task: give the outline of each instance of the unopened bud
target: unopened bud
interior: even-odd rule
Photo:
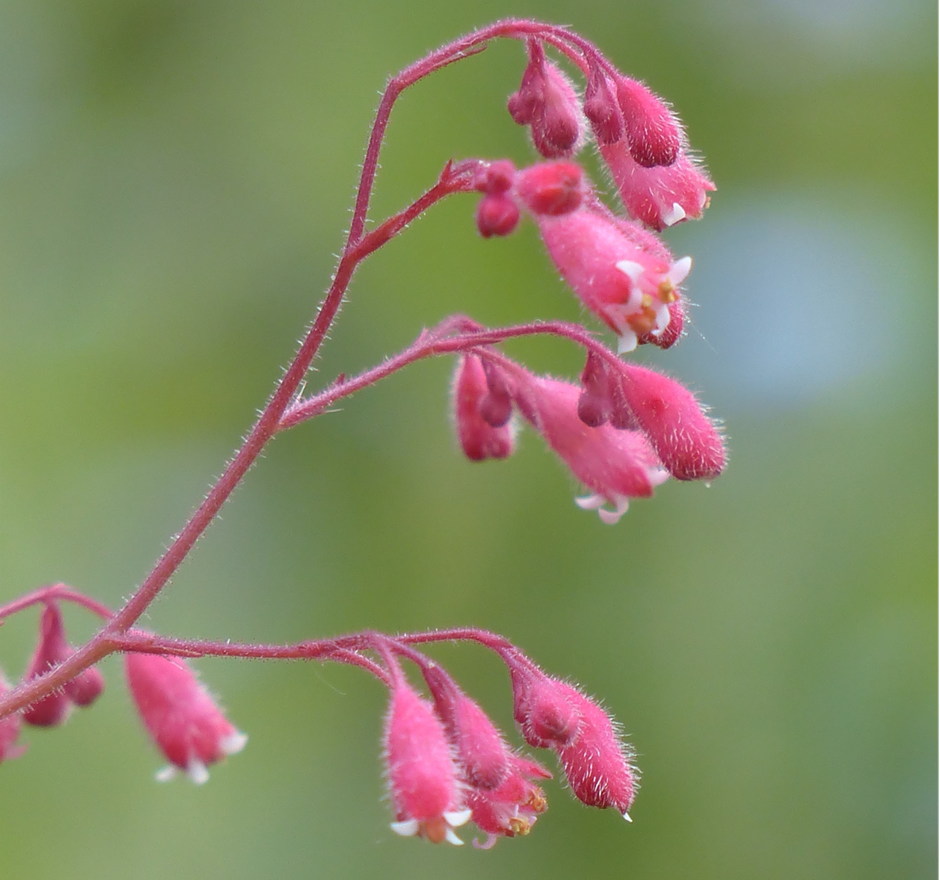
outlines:
[[[481,405],[486,398],[492,397],[487,382],[486,374],[478,356],[466,355],[460,357],[455,373],[452,388],[452,403],[456,433],[465,455],[472,461],[480,461],[490,458],[507,458],[514,450],[513,428],[507,421],[496,427],[485,419],[481,411]],[[499,413],[488,412],[489,416],[497,421]]]
[[[484,238],[510,235],[516,228],[520,218],[520,212],[515,202],[509,197],[502,193],[485,194],[477,205],[476,222],[479,233]]]
[[[73,653],[65,638],[64,627],[60,610],[57,603],[49,602],[45,607],[41,618],[39,640],[25,676],[26,680],[36,678],[64,662]],[[23,721],[34,726],[50,727],[59,725],[66,720],[71,710],[71,700],[65,692],[61,690],[52,693],[33,703],[23,713]]]
[[[551,162],[536,164],[520,171],[516,177],[515,192],[526,207],[536,215],[556,216],[569,213],[575,210],[581,205],[584,193],[583,174],[579,165],[567,162]]]
[[[584,105],[584,114],[589,121],[596,141],[601,145],[611,144],[619,140],[623,133],[623,119],[619,106],[608,78],[602,71],[595,67],[592,71],[586,87]]]
[[[675,118],[665,103],[650,91],[643,83],[622,76],[617,84],[617,98],[623,117],[625,133],[630,152],[636,162],[643,167],[668,166],[675,162],[682,146],[682,133]]]

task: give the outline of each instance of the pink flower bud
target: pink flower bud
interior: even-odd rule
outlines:
[[[581,393],[578,400],[577,412],[580,420],[590,427],[598,427],[610,419],[612,408],[608,373],[603,360],[592,351],[588,351],[586,363],[581,376]]]
[[[661,230],[686,219],[699,219],[708,203],[707,193],[715,189],[714,184],[683,148],[672,165],[646,168],[636,162],[625,143],[621,141],[600,147],[600,151],[607,164],[629,214],[652,229]]]
[[[631,156],[642,167],[668,166],[676,161],[683,143],[683,135],[677,120],[665,103],[650,91],[644,84],[623,76],[617,83],[616,89],[618,102],[622,112],[627,143]]]
[[[512,755],[502,735],[480,706],[460,690],[440,667],[430,666],[424,669],[424,675],[433,696],[437,713],[443,723],[448,739],[453,747],[462,779],[472,787],[487,790],[496,788],[504,782],[509,773]]]
[[[523,413],[575,475],[593,494],[575,500],[582,509],[596,509],[603,522],[614,525],[627,510],[630,498],[651,496],[654,488],[668,477],[645,437],[639,431],[619,430],[608,424],[591,429],[578,417],[577,408],[581,389],[577,386],[552,379],[533,376],[520,369],[519,387],[515,399]],[[608,503],[614,507],[611,511],[603,506]]]
[[[575,210],[580,206],[584,195],[583,173],[579,165],[566,162],[538,163],[520,171],[516,176],[514,192],[525,206],[536,215],[561,215]]]
[[[393,687],[386,721],[384,741],[387,776],[396,819],[392,824],[393,831],[403,836],[419,835],[437,843],[445,841],[458,845],[463,843],[452,830],[470,819],[470,812],[462,804],[454,761],[443,725],[430,704],[403,681]]]
[[[49,602],[44,608],[41,619],[39,640],[25,676],[26,680],[35,678],[64,662],[73,653],[65,638],[63,620],[57,603]],[[23,720],[27,723],[36,726],[50,727],[59,725],[66,720],[71,710],[71,700],[63,689],[48,695],[30,705],[23,713]]]
[[[487,194],[498,194],[507,192],[512,186],[516,171],[514,163],[506,158],[482,164],[480,170],[474,175],[473,187],[476,191]]]
[[[528,744],[536,748],[559,748],[569,745],[579,733],[580,717],[575,703],[570,699],[568,686],[556,679],[549,677],[536,668],[510,661],[510,671],[513,688],[514,708],[514,718],[521,733]]]
[[[577,94],[571,82],[557,66],[546,59],[542,45],[536,41],[529,41],[529,62],[524,73],[519,90],[510,97],[507,106],[514,120],[521,125],[530,125],[534,146],[545,158],[557,158],[574,155],[581,142],[581,118]]]
[[[19,714],[13,713],[0,721],[0,763],[6,760],[12,760],[20,756],[26,751],[26,746],[16,745],[21,729],[22,719]],[[0,671],[0,699],[10,691],[10,687],[4,675]]]
[[[628,812],[634,800],[639,774],[632,762],[633,753],[620,737],[610,716],[595,702],[573,687],[559,683],[567,692],[570,700],[576,705],[581,721],[577,737],[569,744],[557,749],[569,784],[576,797],[588,806],[616,808],[627,821],[631,821]]]
[[[502,784],[498,788],[487,790],[470,790],[466,795],[467,806],[471,809],[473,822],[489,836],[484,844],[474,843],[478,848],[489,849],[495,844],[499,836],[510,837],[527,835],[538,817],[547,809],[547,803],[543,791],[530,780],[550,778],[551,774],[546,769],[536,762],[513,755],[511,759],[511,770]]]
[[[171,764],[156,775],[159,781],[171,779],[177,768],[185,771],[193,782],[201,784],[208,780],[208,766],[242,750],[247,742],[247,736],[239,731],[229,722],[213,699],[201,685],[189,665],[180,658],[153,654],[131,653],[124,657],[126,675],[130,691],[145,726],[155,743]]]
[[[512,233],[517,226],[520,218],[520,211],[513,199],[504,194],[486,194],[480,201],[477,208],[476,219],[477,227],[481,236],[485,238],[496,236],[506,236]]]
[[[665,246],[648,233],[625,221],[619,221],[585,206],[575,211],[556,216],[539,215],[536,219],[550,256],[563,277],[586,307],[607,323],[619,335],[618,352],[632,351],[642,338],[657,338],[667,331],[672,315],[668,306],[679,297],[678,288],[691,270],[691,258],[674,261]]]
[[[511,422],[495,427],[481,415],[481,404],[490,394],[486,374],[478,356],[466,354],[459,359],[452,386],[452,402],[456,432],[465,455],[472,461],[480,461],[490,458],[507,458],[514,450],[513,428]]]
[[[721,434],[707,417],[692,393],[678,382],[650,369],[632,364],[622,364],[622,386],[625,397],[641,428],[649,439],[659,458],[671,475],[680,480],[711,479],[721,474],[726,462],[726,452]]]
[[[623,117],[609,79],[601,70],[595,67],[592,71],[585,90],[584,114],[589,121],[596,141],[600,146],[617,142],[623,136]]]

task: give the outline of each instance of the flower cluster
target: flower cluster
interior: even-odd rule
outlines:
[[[185,771],[194,782],[201,784],[208,779],[207,766],[241,750],[248,738],[232,726],[209,694],[203,689],[189,665],[181,658],[145,653],[127,653],[124,659],[129,690],[145,727],[155,744],[171,764],[156,774],[160,781],[172,778],[177,768]],[[0,762],[19,757],[26,749],[17,743],[23,723],[38,727],[58,727],[68,719],[73,706],[89,707],[104,691],[104,677],[93,665],[72,678],[62,689],[33,702],[19,715],[10,715],[0,721]],[[75,652],[66,639],[62,613],[55,595],[61,585],[49,589],[44,601],[36,647],[24,677],[26,682],[58,666]],[[66,597],[108,616],[98,605],[66,589]],[[10,689],[0,672],[0,698]]]
[[[551,778],[551,773],[539,763],[510,749],[505,737],[479,705],[465,694],[441,667],[411,649],[406,652],[420,667],[432,699],[422,698],[406,680],[392,651],[403,647],[385,639],[382,651],[390,668],[389,682],[390,698],[384,733],[384,750],[390,796],[395,816],[391,826],[398,835],[423,837],[433,842],[463,843],[455,830],[471,820],[487,837],[474,845],[490,849],[499,838],[527,835],[548,804],[538,781]],[[547,676],[515,647],[496,648],[509,670],[513,687],[515,720],[529,746],[555,750],[573,794],[588,806],[616,808],[627,820],[639,778],[629,749],[618,734],[614,722],[601,706],[570,684]]]
[[[646,498],[665,480],[711,480],[723,471],[727,457],[721,433],[688,388],[661,373],[619,359],[642,344],[668,349],[680,339],[687,321],[686,284],[692,258],[674,256],[658,233],[667,227],[702,215],[714,186],[693,156],[678,118],[643,84],[621,73],[591,43],[563,28],[525,20],[498,22],[431,53],[390,80],[372,128],[345,248],[317,316],[241,448],[133,596],[117,612],[62,584],[42,588],[0,607],[0,620],[31,607],[42,607],[38,641],[22,680],[12,688],[0,674],[0,762],[21,755],[21,726],[58,727],[76,707],[91,706],[105,686],[95,664],[109,653],[123,653],[127,682],[144,727],[169,763],[159,780],[183,771],[197,784],[207,780],[209,766],[242,749],[248,738],[231,724],[183,658],[211,656],[332,661],[355,665],[371,673],[390,692],[382,740],[395,833],[459,845],[458,829],[471,820],[486,836],[475,844],[488,849],[500,838],[527,835],[548,805],[541,784],[552,775],[540,763],[516,751],[478,703],[416,646],[446,638],[476,642],[497,653],[510,674],[515,722],[529,747],[554,751],[572,793],[588,806],[617,809],[628,821],[639,778],[632,755],[607,710],[568,681],[549,676],[507,640],[476,628],[393,637],[372,633],[280,646],[184,641],[146,634],[134,628],[273,436],[330,410],[337,401],[424,357],[457,355],[451,407],[460,447],[471,461],[508,458],[514,451],[519,424],[533,428],[587,490],[576,502],[610,524],[619,521],[633,498]],[[585,309],[616,334],[616,353],[579,325],[534,321],[521,327],[486,329],[463,316],[453,316],[383,363],[305,398],[303,385],[359,263],[390,241],[436,202],[455,193],[477,193],[476,228],[484,238],[508,236],[526,216],[536,225],[550,259]],[[524,41],[528,59],[518,88],[507,101],[512,120],[527,128],[541,160],[522,169],[507,159],[448,162],[434,186],[405,209],[370,228],[368,213],[379,154],[393,104],[402,91],[426,76],[476,52],[497,36]],[[581,345],[587,360],[578,382],[536,375],[499,348],[507,339],[538,333],[553,335]],[[99,633],[77,650],[67,642],[60,602],[73,601],[106,621]],[[593,140],[620,195],[616,211],[605,203],[574,157]],[[559,53],[585,76],[583,95],[546,50]],[[425,694],[407,680],[402,663],[415,663],[424,680]]]

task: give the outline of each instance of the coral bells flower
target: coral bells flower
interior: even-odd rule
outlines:
[[[19,714],[13,713],[0,721],[0,763],[6,760],[12,760],[23,754],[27,748],[16,744],[21,730],[22,720]],[[7,694],[11,688],[4,675],[0,671],[0,699]]]
[[[707,417],[692,393],[678,382],[650,369],[631,364],[621,364],[621,385],[624,396],[640,427],[645,433],[663,464],[672,476],[681,480],[711,479],[719,475],[727,462],[723,439],[716,427]]]
[[[577,210],[557,216],[535,215],[550,256],[563,277],[584,304],[618,334],[618,351],[623,352],[633,350],[641,339],[654,341],[668,329],[673,313],[669,307],[679,299],[678,287],[686,278],[691,268],[690,257],[674,260],[663,244],[654,236],[628,222],[604,215],[590,207],[584,206]]]
[[[573,155],[580,146],[582,129],[579,100],[573,85],[557,66],[546,59],[541,43],[529,41],[529,60],[519,90],[510,97],[507,105],[511,116],[519,125],[529,125],[535,147],[545,158],[559,158]]]
[[[577,736],[580,728],[580,717],[576,706],[569,696],[570,688],[563,683],[542,673],[537,667],[508,658],[513,689],[515,721],[527,743],[537,748],[558,748],[571,744]]]
[[[520,381],[516,401],[524,415],[543,436],[548,444],[563,460],[579,480],[592,490],[592,494],[575,500],[582,509],[597,509],[602,522],[613,524],[627,511],[630,497],[651,497],[654,487],[669,478],[645,436],[639,431],[619,430],[607,423],[592,429],[578,417],[579,386],[548,378],[536,377],[519,368]],[[609,503],[613,509],[606,509],[604,505]]]
[[[504,782],[493,790],[470,789],[466,796],[467,806],[471,809],[473,822],[489,836],[483,844],[474,843],[478,848],[489,849],[495,844],[499,836],[510,837],[527,835],[537,819],[547,808],[544,791],[531,780],[551,778],[551,774],[538,763],[512,754],[510,771]]]
[[[130,653],[125,656],[125,669],[130,690],[144,724],[156,744],[171,764],[157,774],[159,781],[171,779],[177,768],[185,771],[193,782],[201,785],[208,780],[208,766],[242,750],[247,742],[247,736],[239,731],[229,722],[213,699],[198,681],[195,674],[186,662],[179,658],[154,654]]]
[[[462,805],[455,763],[442,723],[430,703],[423,699],[401,679],[393,687],[385,726],[384,743],[389,787],[396,818],[391,827],[398,834],[405,836],[419,835],[437,843],[445,841],[458,845],[463,843],[452,830],[469,820],[471,812]]]
[[[100,671],[92,667],[85,670],[65,685],[63,690],[50,694],[34,703],[23,712],[23,719],[28,723],[35,726],[56,726],[64,722],[70,713],[72,704],[84,707],[90,705],[103,691],[104,681]],[[75,652],[66,640],[62,615],[57,603],[49,601],[44,608],[40,625],[40,635],[37,647],[26,674],[26,679],[34,678],[59,665]]]
[[[570,744],[556,749],[573,793],[585,804],[602,808],[614,807],[630,822],[629,810],[632,805],[638,785],[638,772],[633,763],[633,752],[621,738],[611,718],[599,705],[572,686],[560,683],[567,691],[580,716],[579,733]]]
[[[627,145],[633,159],[643,167],[668,166],[675,163],[683,143],[683,136],[678,121],[667,106],[643,84],[627,77],[620,77],[616,87],[617,101],[622,112]]]
[[[514,450],[514,430],[509,420],[511,413],[511,403],[498,389],[495,396],[490,391],[485,370],[478,356],[466,355],[459,359],[452,386],[452,402],[456,432],[465,455],[472,461],[480,461],[490,458],[502,459],[508,457]],[[504,409],[505,418],[499,419],[495,410]]]
[[[708,193],[715,190],[715,185],[683,148],[671,165],[647,168],[638,163],[631,153],[628,145],[623,139],[615,143],[600,146],[600,151],[609,168],[627,211],[632,217],[654,230],[661,230],[684,220],[700,218],[708,202]]]

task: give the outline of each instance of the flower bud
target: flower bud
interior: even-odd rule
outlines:
[[[515,183],[515,193],[523,204],[536,215],[556,216],[566,214],[575,210],[581,205],[584,195],[583,174],[579,165],[567,162],[550,162],[536,164],[520,171],[517,175]]]
[[[607,145],[619,141],[623,134],[623,117],[609,80],[600,68],[594,67],[588,80],[584,103],[584,114],[589,121],[596,141],[600,145]]]
[[[603,808],[614,807],[630,822],[628,811],[632,805],[638,785],[639,774],[633,763],[633,753],[619,735],[610,716],[596,703],[572,686],[559,683],[567,692],[569,698],[577,708],[581,720],[578,734],[570,744],[556,749],[572,791],[585,805]]]
[[[520,211],[513,199],[506,194],[484,194],[477,207],[476,222],[478,231],[483,238],[489,238],[495,236],[506,236],[512,233],[517,227],[520,217]]]
[[[547,676],[536,668],[518,663],[510,662],[510,669],[513,691],[515,721],[527,743],[535,748],[553,748],[566,746],[572,742],[578,734],[580,719],[577,708],[571,700],[562,682]]]
[[[538,763],[512,754],[511,759],[511,769],[504,782],[498,788],[487,790],[469,790],[466,797],[467,806],[471,809],[473,822],[489,836],[483,844],[473,843],[478,849],[490,849],[500,836],[509,837],[528,835],[537,818],[548,808],[543,791],[531,780],[550,778],[551,774]]]
[[[609,379],[605,365],[602,359],[592,351],[588,351],[585,367],[581,376],[581,384],[582,390],[578,400],[577,412],[580,420],[590,427],[598,427],[609,420],[612,408],[609,385]]]
[[[208,780],[208,766],[242,750],[247,742],[247,736],[239,731],[229,722],[216,703],[199,682],[189,665],[182,658],[144,653],[129,653],[124,656],[125,670],[130,692],[146,728],[154,742],[171,764],[156,775],[159,781],[171,779],[177,768],[185,771],[193,782],[201,784]]]
[[[673,477],[682,480],[711,479],[721,474],[726,462],[726,452],[721,434],[707,417],[692,393],[678,382],[653,370],[632,364],[622,364],[622,388],[630,408],[663,464]]]
[[[623,115],[624,131],[631,156],[642,167],[668,166],[675,162],[683,143],[683,136],[677,120],[665,103],[650,91],[644,84],[626,77],[621,77],[616,84],[617,99]]]
[[[495,427],[481,415],[481,403],[491,396],[486,374],[478,356],[474,355],[462,355],[458,361],[452,387],[452,402],[456,432],[465,455],[472,461],[480,461],[490,458],[507,458],[515,449],[512,424],[507,422]],[[488,409],[488,414],[492,418],[499,414]]]
[[[452,830],[470,819],[470,811],[465,809],[461,801],[455,765],[442,723],[429,703],[418,695],[409,685],[402,681],[393,686],[385,727],[384,744],[387,775],[396,821],[392,823],[392,830],[403,836],[419,835],[437,843],[445,841],[458,845],[463,843]]]
[[[50,601],[45,607],[41,616],[39,640],[25,676],[26,680],[36,678],[65,661],[71,655],[72,651],[65,638],[63,621],[58,604]],[[27,723],[36,726],[50,727],[62,724],[71,712],[71,700],[64,690],[59,690],[44,697],[28,706],[23,713],[23,720]]]

